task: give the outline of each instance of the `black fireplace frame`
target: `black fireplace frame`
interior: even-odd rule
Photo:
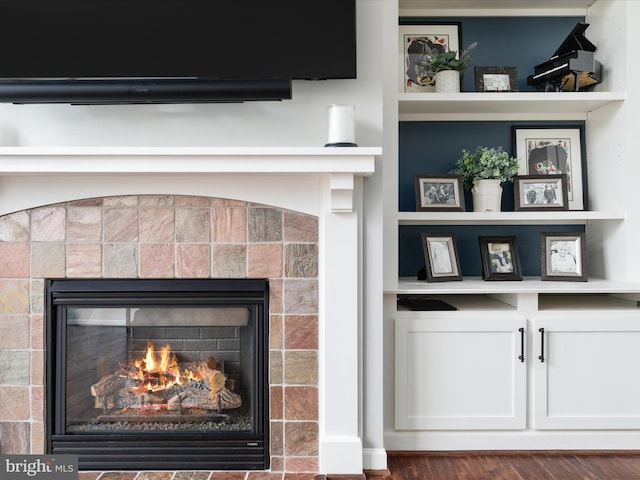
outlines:
[[[48,454],[77,454],[79,470],[130,470],[153,469],[176,470],[267,470],[270,464],[269,441],[269,279],[137,279],[46,279],[45,284],[45,332],[46,352],[45,375],[45,449]],[[65,341],[65,326],[60,318],[61,307],[80,306],[102,307],[151,305],[156,306],[216,306],[249,307],[256,317],[254,341],[254,370],[256,375],[253,408],[254,427],[252,432],[205,433],[197,432],[170,433],[82,434],[65,432],[64,351],[57,347]]]

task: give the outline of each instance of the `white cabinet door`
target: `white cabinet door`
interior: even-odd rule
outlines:
[[[511,314],[507,316],[443,316],[443,318],[397,319],[395,333],[395,426],[397,430],[524,429],[526,425],[526,362],[524,355],[525,322]]]
[[[535,319],[535,331],[534,352],[531,359],[536,365],[534,371],[535,413],[534,420],[536,429],[640,429],[640,313],[625,315],[620,312],[607,312],[601,311],[596,314],[580,312],[565,314],[561,317],[547,316]]]

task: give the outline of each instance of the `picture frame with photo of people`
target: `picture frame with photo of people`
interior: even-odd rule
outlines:
[[[513,180],[514,188],[514,211],[521,211],[568,210],[568,203],[567,180],[566,174],[560,174],[556,175],[516,175]]]
[[[586,236],[584,232],[541,232],[541,280],[546,281],[576,281],[587,282],[586,256]]]
[[[479,239],[482,262],[482,279],[492,281],[519,281],[523,280],[522,272],[516,237],[514,236],[480,236]]]
[[[465,202],[461,176],[457,175],[447,174],[438,175],[432,174],[421,174],[414,177],[416,205],[416,211],[465,211]]]

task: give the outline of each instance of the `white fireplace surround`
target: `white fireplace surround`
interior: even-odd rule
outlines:
[[[86,198],[142,194],[189,195],[235,199],[279,207],[317,216],[319,223],[319,472],[327,474],[357,474],[363,471],[363,447],[361,430],[362,342],[362,314],[361,229],[363,212],[362,179],[373,174],[376,155],[381,155],[381,148],[237,148],[51,147],[0,147],[0,215],[44,205]]]

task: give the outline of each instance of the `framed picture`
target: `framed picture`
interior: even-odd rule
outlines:
[[[403,25],[399,25],[400,71],[400,83],[402,92],[435,92],[434,79],[427,74],[421,65],[426,59],[426,46],[444,52],[451,50],[460,52],[461,22],[437,23]]]
[[[456,281],[462,280],[462,276],[460,266],[455,240],[453,234],[449,233],[421,233],[422,245],[425,259],[426,277],[427,282]]]
[[[520,159],[519,175],[541,175],[566,174],[569,210],[585,210],[587,205],[586,152],[584,133],[584,125],[574,126],[512,126],[514,152],[512,154]]]
[[[518,87],[517,68],[504,66],[475,66],[475,86],[477,92],[518,92]]]
[[[416,175],[414,178],[416,202],[416,211],[465,211],[464,198],[461,175],[446,175]]]
[[[560,174],[556,175],[516,175],[513,180],[514,186],[514,205],[516,211],[523,210],[537,211],[540,210],[568,210],[568,199],[566,174]]]
[[[587,281],[586,262],[586,237],[584,232],[565,232],[557,233],[541,232],[541,280],[574,281]]]
[[[523,280],[520,261],[517,248],[516,236],[480,236],[479,238],[482,262],[482,279],[487,280]]]

